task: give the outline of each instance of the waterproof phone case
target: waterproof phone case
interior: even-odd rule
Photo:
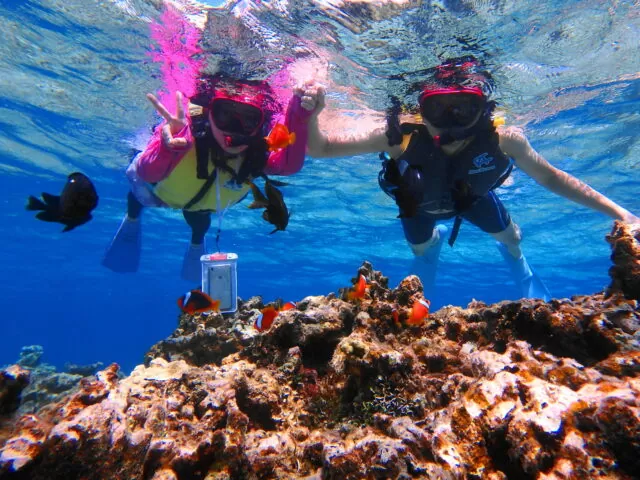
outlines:
[[[233,253],[226,253],[218,252],[216,253],[203,255],[200,259],[202,264],[202,291],[209,295],[213,300],[220,300],[220,313],[231,313],[237,311],[237,262],[238,256]]]

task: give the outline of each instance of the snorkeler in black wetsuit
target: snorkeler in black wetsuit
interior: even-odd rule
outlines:
[[[308,107],[317,107],[309,125],[308,153],[315,157],[338,157],[383,151],[384,167],[379,177],[381,186],[398,204],[405,237],[416,257],[412,270],[420,275],[427,297],[433,289],[437,264],[447,227],[436,222],[449,218],[456,218],[450,243],[454,242],[461,219],[466,219],[495,238],[499,249],[509,268],[522,296],[549,299],[549,292],[534,274],[520,248],[521,232],[494,191],[509,175],[512,165],[516,165],[542,186],[557,194],[614,218],[630,223],[640,223],[638,217],[569,174],[552,166],[531,146],[520,128],[495,125],[491,115],[495,104],[490,99],[490,76],[472,56],[445,61],[433,70],[433,76],[423,84],[418,106],[422,122],[405,124],[390,121],[386,130],[379,128],[358,138],[337,136],[328,138],[321,133],[317,119],[324,105],[324,89],[311,83],[301,97]]]

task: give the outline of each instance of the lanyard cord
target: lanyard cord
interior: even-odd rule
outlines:
[[[219,179],[220,175],[216,175],[216,211],[218,219],[218,228],[216,234],[216,251],[220,252],[219,242],[221,233],[222,220],[231,202],[230,200],[222,211],[221,211],[220,207],[221,203],[220,194],[220,183]]]
[[[218,219],[218,228],[216,234],[216,251],[220,252],[219,243],[221,231],[222,219],[224,213],[220,211],[220,188],[219,175],[216,175],[216,211]]]

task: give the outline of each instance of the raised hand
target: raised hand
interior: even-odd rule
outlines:
[[[172,148],[184,148],[188,146],[187,139],[179,137],[174,139],[174,135],[181,131],[187,124],[183,103],[183,97],[181,92],[176,91],[176,115],[171,114],[163,104],[151,93],[147,94],[147,98],[153,105],[158,112],[166,121],[161,130],[162,138],[165,145]]]
[[[294,89],[294,94],[301,98],[301,106],[306,110],[313,113],[314,116],[317,116],[325,106],[325,91],[324,87],[312,80],[309,80]]]

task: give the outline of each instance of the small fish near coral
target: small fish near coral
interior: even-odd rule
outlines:
[[[261,312],[254,322],[254,327],[260,332],[264,331],[269,329],[273,323],[275,319],[279,314],[279,311],[272,306],[269,306],[262,309]]]
[[[297,308],[297,304],[294,302],[287,302],[280,307],[280,311],[286,311],[290,310],[295,309]]]
[[[178,306],[182,312],[192,315],[198,313],[202,313],[212,311],[219,312],[220,300],[215,300],[205,293],[200,290],[194,289],[181,296],[177,301]]]
[[[407,316],[404,320],[404,323],[408,326],[418,326],[423,324],[425,320],[429,315],[430,301],[425,299],[415,300]],[[401,325],[400,318],[400,313],[395,308],[392,313],[394,321],[397,325]]]
[[[254,201],[247,207],[251,209],[264,208],[263,216],[264,219],[276,227],[271,233],[272,234],[279,230],[284,231],[288,224],[291,213],[284,202],[282,194],[275,186],[276,182],[267,179],[265,182],[265,189],[266,197],[254,183],[250,183]]]
[[[26,209],[30,211],[40,211],[35,217],[41,221],[62,223],[65,227],[62,232],[68,232],[92,219],[91,212],[97,207],[99,198],[92,182],[87,176],[79,172],[74,172],[69,175],[60,195],[58,196],[43,192],[40,199],[29,195]]]
[[[269,329],[281,311],[287,311],[292,310],[297,308],[296,302],[287,302],[277,309],[272,306],[268,306],[262,309],[261,312],[254,322],[254,327],[260,332],[264,331]]]
[[[273,128],[269,134],[265,139],[269,151],[272,152],[285,148],[295,143],[296,139],[296,133],[290,133],[286,125],[280,124],[276,124]]]
[[[366,278],[364,275],[360,274],[358,281],[347,293],[347,300],[360,300],[364,298],[368,285],[366,282]]]

